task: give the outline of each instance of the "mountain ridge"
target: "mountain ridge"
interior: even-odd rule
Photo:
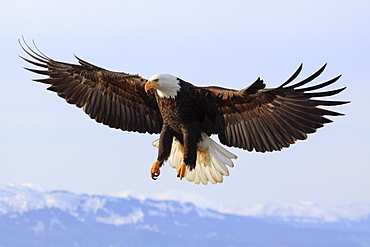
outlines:
[[[26,210],[37,209],[44,207],[58,207],[64,210],[73,210],[79,202],[78,198],[91,198],[85,206],[103,207],[104,200],[100,201],[96,198],[134,199],[143,202],[147,200],[160,201],[169,201],[176,202],[180,204],[186,203],[190,203],[199,208],[207,210],[212,210],[222,214],[257,217],[292,217],[297,219],[301,218],[307,222],[337,222],[343,220],[357,221],[370,217],[370,204],[342,205],[321,205],[306,201],[293,204],[281,203],[273,203],[257,204],[251,205],[242,209],[233,209],[222,207],[214,208],[210,208],[206,206],[199,206],[190,201],[180,202],[174,199],[158,199],[150,197],[146,197],[140,196],[136,197],[130,193],[115,195],[105,195],[79,194],[63,190],[56,190],[48,191],[36,185],[30,184],[23,184],[19,185],[9,184],[5,185],[0,185],[0,214],[4,213],[5,208],[11,211],[18,212],[22,212]]]
[[[76,194],[68,191],[46,191],[39,187],[28,185],[5,185],[0,187],[0,246],[161,246],[192,246],[290,246],[370,246],[370,225],[369,214],[365,215],[368,206],[362,205],[364,211],[348,218],[337,217],[335,221],[325,221],[325,218],[312,218],[303,214],[289,215],[285,213],[280,215],[268,213],[262,216],[242,216],[199,207],[189,202],[180,202],[169,200],[157,200],[148,198],[118,197],[103,195]],[[272,212],[276,212],[276,206],[274,206]]]

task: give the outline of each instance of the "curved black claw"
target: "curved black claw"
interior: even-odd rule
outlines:
[[[153,180],[157,180],[160,174],[158,173],[152,173],[151,175],[153,176],[151,176]]]

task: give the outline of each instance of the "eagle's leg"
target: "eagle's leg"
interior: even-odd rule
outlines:
[[[185,161],[184,163],[183,161],[182,163],[178,169],[177,174],[177,178],[178,176],[181,181],[184,176],[185,178],[186,165]]]
[[[163,126],[160,136],[159,140],[158,153],[157,161],[154,162],[150,170],[150,175],[153,180],[156,180],[160,174],[160,168],[165,160],[167,160],[170,154],[172,145],[173,137],[171,130],[167,126]]]
[[[160,170],[161,162],[157,160],[157,161],[154,162],[150,170],[150,175],[153,180],[156,180],[160,174]]]
[[[197,155],[197,145],[198,139],[200,135],[200,130],[197,128],[192,128],[186,130],[183,135],[184,149],[184,159],[177,171],[177,177],[179,177],[181,181],[183,177],[185,177],[187,166],[191,169],[195,168]]]

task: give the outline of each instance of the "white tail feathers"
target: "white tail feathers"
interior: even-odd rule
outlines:
[[[202,132],[202,141],[198,143],[196,167],[190,171],[189,167],[186,168],[185,176],[188,181],[193,182],[197,184],[201,183],[205,185],[209,182],[208,181],[214,184],[223,182],[223,176],[228,176],[229,172],[227,166],[232,167],[234,166],[232,159],[236,159],[238,157],[236,155],[230,152],[223,147],[212,139],[206,134]],[[171,153],[168,159],[171,167],[178,169],[183,161],[184,155],[184,148],[182,144],[175,138],[174,138],[172,146]],[[152,143],[154,147],[158,147],[159,141],[158,139]]]

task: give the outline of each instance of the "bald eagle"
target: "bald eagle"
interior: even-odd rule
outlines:
[[[177,176],[199,184],[216,183],[223,183],[223,176],[230,175],[227,166],[234,167],[233,160],[238,157],[210,138],[211,135],[217,135],[220,142],[226,146],[240,148],[250,151],[269,152],[288,147],[297,141],[306,139],[308,133],[313,133],[324,124],[332,121],[323,116],[337,116],[343,114],[321,108],[317,106],[334,106],[349,103],[345,101],[337,101],[321,100],[316,98],[338,94],[346,88],[322,92],[310,92],[325,87],[337,81],[340,76],[313,86],[300,88],[315,79],[324,71],[326,64],[316,72],[304,80],[290,85],[302,71],[302,64],[289,79],[276,88],[266,88],[263,80],[259,78],[249,86],[241,90],[236,90],[213,86],[207,87],[198,87],[175,76],[167,74],[156,74],[147,79],[140,76],[121,72],[114,72],[101,68],[76,57],[79,64],[71,64],[53,60],[38,50],[34,50],[27,45],[23,46],[20,41],[21,48],[33,59],[20,57],[43,70],[25,68],[29,71],[48,76],[48,78],[34,80],[51,86],[47,89],[55,92],[69,103],[81,108],[93,119],[112,128],[143,133],[160,134],[159,139],[152,143],[158,148],[158,156],[150,170],[150,177],[155,180],[160,174],[160,169],[166,159],[177,171]]]

